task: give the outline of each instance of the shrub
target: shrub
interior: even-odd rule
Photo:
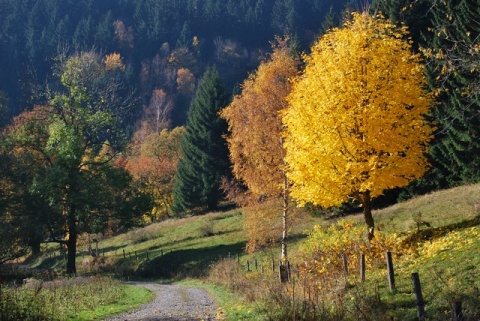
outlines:
[[[369,243],[365,236],[365,230],[363,225],[355,225],[353,221],[341,220],[327,228],[316,225],[306,240],[302,245],[300,250],[303,261],[301,268],[303,272],[307,272],[317,276],[327,276],[331,278],[344,273],[344,266],[342,255],[346,256],[348,271],[359,270],[360,254],[365,254],[366,264],[369,268],[379,264],[383,264],[386,251],[391,251],[398,255],[401,255],[401,250],[396,247],[399,238],[395,235],[389,235],[377,232],[375,238]]]

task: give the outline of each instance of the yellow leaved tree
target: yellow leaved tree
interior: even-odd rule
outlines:
[[[278,40],[269,59],[261,63],[256,72],[248,77],[242,85],[242,91],[240,95],[235,96],[231,104],[221,111],[221,116],[228,121],[230,135],[227,137],[234,176],[245,184],[253,195],[277,198],[283,199],[282,248],[282,258],[286,259],[287,254],[286,237],[287,239],[288,184],[285,173],[284,151],[282,136],[283,126],[279,112],[288,106],[286,98],[291,88],[290,78],[298,75],[299,63],[292,55],[288,46],[288,38]],[[248,246],[254,247],[261,237],[265,240],[269,238],[267,229],[276,226],[274,212],[261,210],[261,206],[247,214],[246,224],[247,233],[251,236]],[[262,206],[265,209],[272,206]]]
[[[432,105],[432,96],[425,91],[424,67],[419,57],[412,53],[407,30],[397,27],[379,17],[373,17],[365,13],[355,13],[352,20],[324,35],[312,48],[311,54],[305,57],[306,65],[303,74],[295,79],[291,93],[287,98],[290,104],[284,113],[286,160],[289,165],[288,176],[293,183],[291,194],[300,204],[311,203],[325,207],[336,206],[353,198],[362,205],[369,238],[374,237],[374,222],[371,210],[371,200],[390,188],[406,186],[409,182],[422,176],[429,166],[425,154],[434,129],[425,118]]]

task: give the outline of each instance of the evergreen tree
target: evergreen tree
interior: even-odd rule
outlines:
[[[466,182],[475,182],[480,180],[480,142],[478,138],[480,134],[480,115],[478,111],[480,107],[479,83],[480,79],[480,67],[478,63],[480,56],[478,49],[480,45],[478,37],[480,30],[479,20],[480,16],[480,0],[457,0],[456,1],[438,2],[433,6],[433,26],[432,39],[430,47],[432,51],[426,53],[429,57],[430,74],[432,86],[439,89],[439,103],[434,112],[434,116],[439,128],[436,139],[431,147],[432,158],[439,164],[441,172],[446,178],[448,185]]]
[[[393,21],[405,23],[412,32],[412,38],[415,48],[426,47],[427,64],[430,87],[438,92],[438,103],[432,114],[438,128],[435,138],[430,147],[430,161],[433,165],[432,169],[421,182],[416,183],[413,188],[425,191],[436,188],[445,187],[464,182],[472,182],[480,180],[480,141],[478,141],[480,120],[478,110],[480,103],[479,91],[480,85],[480,69],[478,63],[480,54],[478,53],[480,26],[478,22],[480,15],[480,0],[435,1],[431,0],[375,0],[372,5],[373,10],[381,12]]]
[[[226,141],[223,137],[227,132],[227,123],[219,117],[218,112],[229,103],[229,96],[224,88],[218,72],[210,67],[205,73],[190,107],[187,121],[186,130],[181,145],[181,158],[177,170],[174,191],[174,203],[173,208],[176,213],[197,207],[205,207],[209,210],[215,210],[222,195],[219,188],[221,178],[228,174],[230,166]]]
[[[409,34],[414,42],[413,49],[418,49],[419,46],[425,46],[425,35],[430,27],[431,28],[430,20],[431,14],[431,7],[432,5],[431,0],[373,0],[371,7],[371,12],[377,14],[381,14],[393,22],[398,24],[402,23],[408,26]]]

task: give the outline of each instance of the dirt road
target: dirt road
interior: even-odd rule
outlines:
[[[199,320],[210,321],[215,320],[216,307],[206,291],[202,289],[173,285],[168,285],[155,283],[135,282],[129,284],[145,287],[154,292],[156,295],[155,299],[151,302],[142,306],[134,311],[106,319],[106,320],[111,321],[137,320],[148,321],[201,321]]]

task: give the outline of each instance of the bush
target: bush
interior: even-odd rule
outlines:
[[[365,235],[365,229],[363,225],[355,225],[353,221],[341,220],[327,228],[316,225],[306,241],[302,245],[300,250],[303,261],[301,269],[305,272],[318,276],[324,276],[330,278],[334,278],[344,274],[344,265],[342,256],[346,256],[348,271],[360,270],[360,255],[365,254],[366,264],[368,268],[384,263],[386,251],[391,251],[398,255],[401,255],[401,250],[397,248],[398,238],[396,235],[388,235],[378,232],[373,240],[369,243]]]

